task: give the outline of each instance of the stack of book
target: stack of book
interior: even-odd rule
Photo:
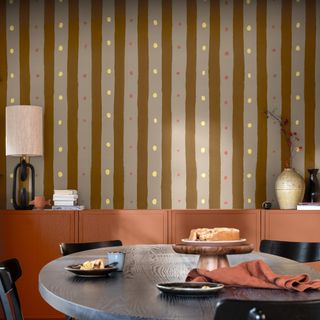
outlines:
[[[297,210],[320,210],[320,202],[302,202],[297,205]]]
[[[53,210],[80,210],[84,209],[84,206],[78,205],[78,194],[77,190],[67,189],[65,190],[54,190],[53,200],[54,204],[52,207]]]

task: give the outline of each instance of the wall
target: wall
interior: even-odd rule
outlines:
[[[291,123],[291,131],[296,132],[300,140],[293,147],[293,165],[303,176],[307,168],[320,167],[320,100],[319,91],[320,55],[319,40],[320,6],[318,1],[230,1],[136,0],[124,1],[8,0],[0,3],[0,161],[0,201],[2,207],[11,207],[12,170],[18,159],[5,157],[4,113],[6,105],[21,104],[43,105],[45,128],[45,153],[43,158],[32,158],[37,174],[36,193],[51,198],[53,189],[72,188],[80,190],[80,203],[93,208],[248,208],[259,207],[266,198],[275,204],[274,182],[288,156],[286,145],[281,139],[279,123],[265,116],[266,109],[273,110]]]

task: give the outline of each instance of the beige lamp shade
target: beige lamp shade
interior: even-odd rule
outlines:
[[[39,156],[43,155],[43,118],[42,107],[38,106],[24,105],[6,106],[6,155],[13,156]]]

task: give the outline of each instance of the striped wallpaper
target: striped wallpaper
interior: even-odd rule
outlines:
[[[265,199],[277,206],[274,190],[275,180],[288,156],[278,123],[266,118],[264,111],[273,110],[290,120],[292,130],[297,132],[303,150],[295,149],[292,164],[305,177],[307,168],[320,167],[320,2],[315,0],[238,0],[112,0],[7,0],[0,3],[0,206],[11,208],[12,173],[18,158],[5,157],[5,105],[30,104],[44,106],[45,145],[43,157],[30,159],[36,168],[36,193],[52,198],[53,189],[66,188],[79,189],[80,203],[90,208],[259,208]]]

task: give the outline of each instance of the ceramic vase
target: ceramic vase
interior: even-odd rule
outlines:
[[[296,172],[293,168],[285,168],[277,178],[275,184],[276,194],[280,209],[296,209],[298,203],[302,201],[304,196],[305,188],[305,182],[302,176]]]
[[[309,175],[309,180],[308,178],[306,189],[304,201],[307,202],[318,202],[320,199],[319,195],[320,191],[319,182],[317,177],[318,171],[318,169],[308,169]]]

